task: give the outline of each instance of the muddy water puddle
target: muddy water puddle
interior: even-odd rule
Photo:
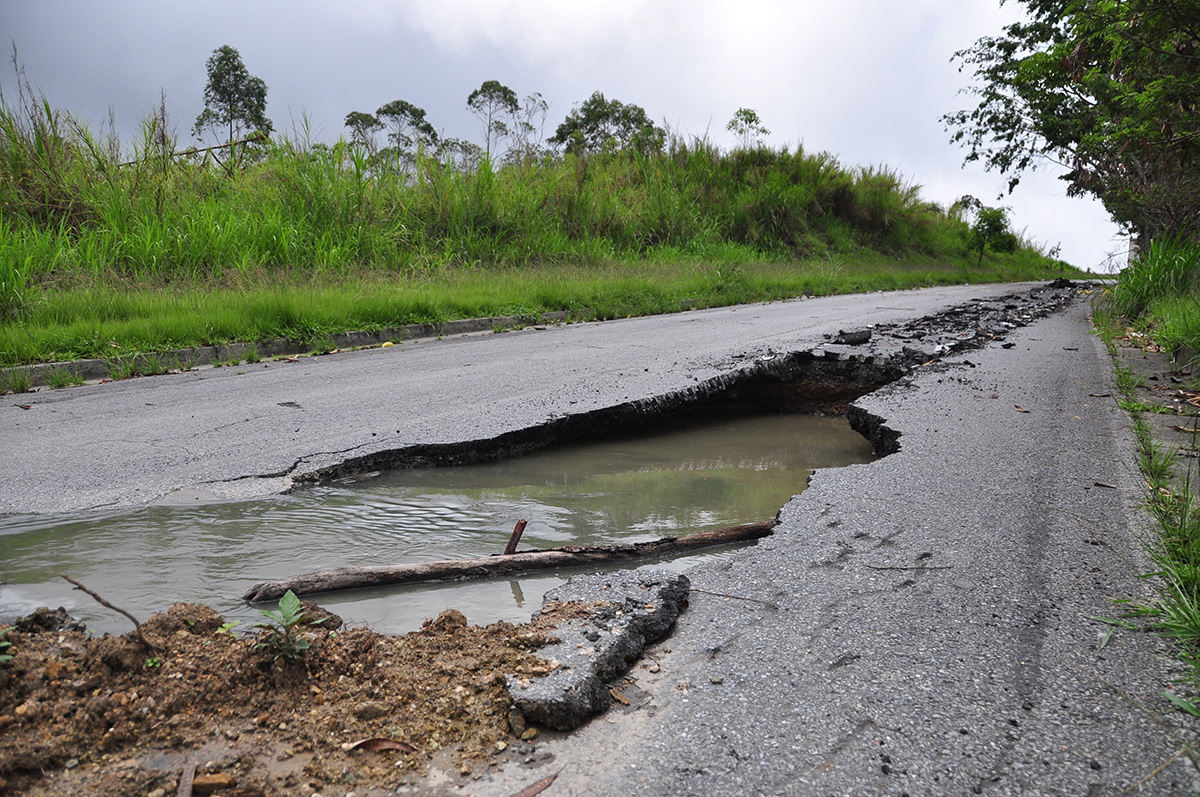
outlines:
[[[480,465],[396,471],[356,477],[266,500],[190,506],[158,506],[120,512],[49,516],[0,516],[0,618],[9,620],[42,605],[63,606],[97,632],[130,630],[129,621],[100,606],[57,576],[64,572],[141,619],[180,601],[208,603],[244,630],[262,618],[239,598],[252,583],[335,567],[416,562],[489,555],[502,551],[517,519],[528,519],[521,548],[633,542],[768,519],[804,486],[812,470],[871,461],[871,446],[840,418],[787,415],[726,415],[667,422],[620,435],[549,448],[516,458]],[[408,632],[449,606],[462,610],[472,623],[527,620],[545,592],[564,580],[556,574],[472,583],[356,591],[317,596],[316,601],[347,619],[389,633]],[[660,564],[681,570],[703,559],[731,555],[728,549]]]

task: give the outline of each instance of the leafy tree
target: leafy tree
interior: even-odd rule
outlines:
[[[748,108],[739,108],[730,121],[726,125],[727,130],[734,133],[738,136],[741,149],[746,150],[761,143],[761,137],[770,135],[770,131],[763,125],[756,111]]]
[[[484,151],[487,157],[491,158],[493,140],[502,140],[511,134],[512,130],[504,120],[505,116],[513,120],[519,114],[520,108],[517,96],[510,88],[494,80],[488,80],[470,94],[467,100],[467,108],[484,123],[485,143]]]
[[[942,117],[968,152],[966,159],[1010,175],[1010,191],[1023,173],[1047,159],[1067,166],[1068,194],[1098,196],[1115,220],[1144,235],[1200,234],[1200,15],[1195,0],[1018,0],[1027,12],[1027,20],[1007,26],[999,36],[981,38],[973,47],[955,54],[962,68],[972,68],[978,84],[967,91],[978,98],[978,106]]]
[[[636,104],[625,104],[618,100],[607,100],[601,92],[595,91],[589,99],[574,108],[557,128],[555,134],[548,140],[553,144],[565,146],[568,152],[585,153],[608,149],[632,148],[645,152],[662,150],[666,132],[651,123],[644,109]]]
[[[274,126],[265,115],[267,86],[261,78],[249,74],[237,50],[226,44],[214,50],[207,62],[208,79],[204,92],[205,107],[197,118],[192,132],[200,138],[204,130],[225,131],[229,144],[251,130],[270,133]]]
[[[1007,211],[1003,208],[981,206],[977,209],[975,221],[971,228],[971,239],[973,247],[978,249],[979,255],[977,267],[981,266],[985,247],[990,244],[997,251],[1013,251],[1016,247],[1016,236],[1010,232]]]
[[[426,120],[426,111],[404,100],[395,100],[376,109],[376,118],[388,128],[388,141],[400,152],[409,153],[418,148],[431,148],[437,145],[438,136],[431,124]]]
[[[351,142],[363,146],[369,154],[374,154],[378,147],[375,137],[376,133],[384,128],[384,124],[375,115],[357,111],[351,111],[344,119],[345,126],[351,129]]]

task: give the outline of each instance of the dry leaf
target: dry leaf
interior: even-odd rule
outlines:
[[[543,791],[550,786],[561,772],[561,770],[530,785],[518,792],[510,796],[512,797],[533,797]]]
[[[341,748],[348,751],[355,749],[362,749],[372,751],[397,750],[408,752],[417,752],[417,748],[404,742],[383,738],[369,738],[350,743],[344,743]]]
[[[1019,405],[1014,405],[1016,410],[1019,412],[1024,413],[1031,413],[1032,411],[1024,409]]]

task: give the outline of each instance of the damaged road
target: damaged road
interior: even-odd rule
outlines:
[[[1125,415],[1114,405],[1111,360],[1089,326],[1086,300],[1009,333],[1004,341],[935,362],[853,404],[851,419],[892,455],[872,464],[817,472],[807,490],[783,508],[775,535],[725,561],[692,567],[690,603],[670,637],[651,648],[623,680],[638,697],[567,735],[543,737],[536,752],[453,794],[505,793],[546,773],[559,772],[557,794],[992,794],[1191,794],[1200,786],[1194,761],[1198,727],[1161,696],[1181,668],[1163,638],[1109,621],[1125,609],[1115,601],[1149,601],[1152,587],[1138,576],[1152,569],[1139,543],[1149,529]]]
[[[690,606],[625,679],[627,701],[568,735],[545,734],[480,780],[441,780],[437,794],[505,794],[559,771],[552,794],[1061,793],[1184,793],[1195,787],[1195,772],[1184,750],[1193,732],[1159,695],[1175,664],[1161,639],[1097,621],[1119,612],[1112,599],[1147,599],[1150,588],[1136,577],[1148,569],[1136,537],[1144,519],[1125,421],[1111,399],[1111,365],[1074,286],[974,286],[798,301],[414,344],[290,363],[272,363],[12,397],[0,404],[0,444],[14,478],[0,485],[0,512],[51,512],[168,501],[177,496],[221,498],[265,494],[358,470],[495,457],[712,400],[849,411],[852,423],[889,457],[870,465],[818,472],[807,492],[784,507],[774,536],[730,558],[689,570]]]
[[[672,412],[756,385],[747,401],[835,409],[932,358],[991,339],[1055,307],[1071,289],[1059,289],[1031,298],[1032,285],[960,286],[749,305],[644,318],[403,343],[393,347],[152,377],[0,397],[0,455],[15,478],[0,480],[0,513],[48,513],[169,503],[250,498],[287,491],[297,483],[387,467],[469,462],[498,457]],[[838,343],[849,332],[872,343]]]

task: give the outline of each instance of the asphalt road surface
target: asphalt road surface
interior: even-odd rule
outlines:
[[[0,453],[7,478],[0,480],[0,513],[56,512],[139,505],[197,497],[238,498],[286,490],[295,476],[373,453],[423,445],[484,440],[590,410],[671,394],[752,363],[755,358],[821,345],[824,334],[923,317],[979,296],[1023,290],[1021,286],[964,286],[772,303],[651,317],[406,343],[389,348],[255,364],[0,397]]]
[[[560,771],[548,794],[1042,794],[1193,793],[1197,776],[1184,744],[1194,744],[1195,721],[1170,712],[1160,693],[1177,667],[1162,639],[1102,622],[1122,611],[1112,600],[1149,598],[1139,537],[1148,529],[1126,419],[1112,399],[1111,360],[1090,330],[1084,299],[1065,310],[1010,333],[1006,342],[944,359],[858,402],[900,435],[900,451],[872,464],[818,472],[808,490],[785,507],[775,536],[728,559],[689,570],[693,595],[674,632],[631,671],[633,700],[569,734],[514,746],[509,761],[480,781],[436,786],[444,793],[507,794]],[[822,346],[825,334],[929,316],[977,297],[1001,296],[1030,286],[975,286],[809,300],[426,342],[285,363],[243,366],[3,398],[0,404],[0,512],[60,512],[199,497],[233,497],[285,490],[292,478],[351,458],[417,445],[484,440],[597,408],[669,394],[775,355]]]

